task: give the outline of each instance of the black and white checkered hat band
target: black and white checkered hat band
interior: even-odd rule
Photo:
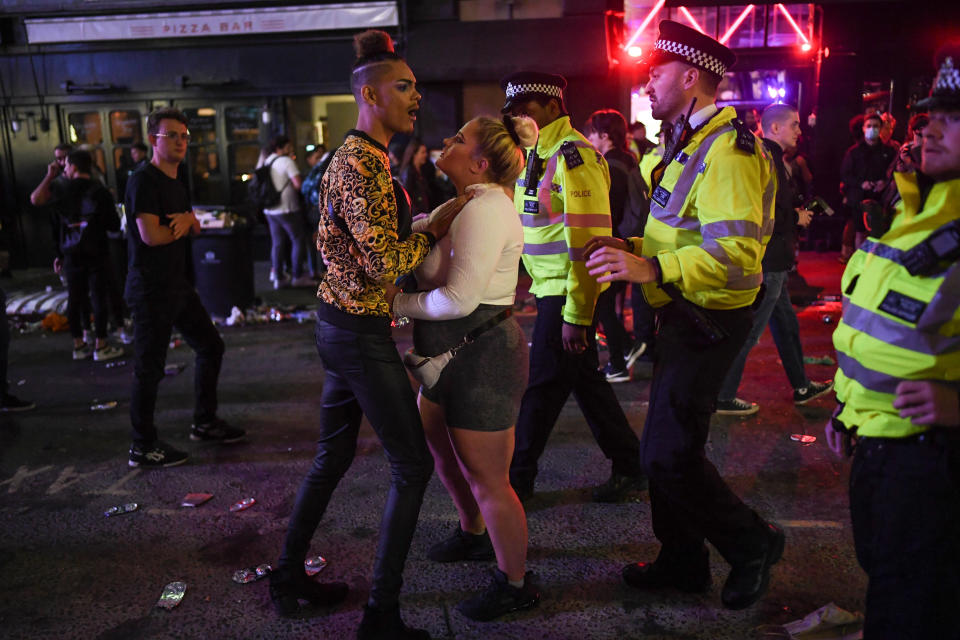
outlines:
[[[934,92],[940,92],[944,91],[953,92],[960,91],[960,71],[954,65],[953,57],[947,57],[941,67],[935,81]]]
[[[543,83],[535,83],[517,84],[509,83],[506,89],[506,97],[509,99],[519,95],[530,94],[541,94],[562,99],[562,92],[559,86]]]
[[[655,42],[655,48],[681,57],[688,61],[692,65],[706,69],[706,70],[719,76],[723,76],[726,70],[725,66],[720,60],[709,54],[684,44],[672,41],[662,39]]]

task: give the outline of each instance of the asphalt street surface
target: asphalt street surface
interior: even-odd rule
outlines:
[[[236,570],[276,562],[295,492],[312,461],[324,371],[314,348],[312,323],[285,322],[221,329],[227,348],[220,384],[220,416],[248,431],[246,442],[226,446],[191,442],[193,354],[185,345],[169,351],[168,363],[185,363],[185,370],[161,382],[157,416],[161,437],[191,454],[186,466],[150,472],[127,467],[129,392],[133,361],[129,346],[124,367],[71,359],[68,333],[15,334],[11,348],[10,391],[38,403],[35,412],[0,415],[0,636],[7,638],[293,638],[354,638],[368,592],[379,523],[390,475],[380,444],[368,425],[363,427],[354,463],[338,489],[313,541],[312,552],[329,560],[318,579],[346,581],[351,590],[346,602],[331,608],[308,608],[300,619],[279,619],[269,603],[266,580],[240,585],[230,579]],[[543,591],[540,607],[490,623],[473,623],[453,606],[489,582],[488,563],[435,564],[426,558],[426,550],[456,527],[453,505],[436,476],[430,481],[405,573],[402,607],[405,620],[438,638],[651,639],[717,640],[779,637],[765,633],[831,602],[849,611],[862,611],[865,580],[854,557],[847,501],[848,462],[836,459],[823,442],[822,426],[834,407],[833,394],[802,407],[796,406],[768,331],[750,357],[739,396],[760,403],[760,413],[748,418],[714,418],[707,453],[736,493],[757,511],[786,528],[787,544],[783,560],[773,568],[770,591],[759,603],[744,611],[725,611],[718,597],[729,566],[711,549],[714,588],[705,596],[635,591],[621,582],[620,569],[629,562],[654,559],[657,550],[646,492],[623,504],[595,504],[589,490],[609,477],[609,468],[571,397],[543,455],[535,496],[526,504],[530,534],[529,565]],[[835,357],[829,336],[839,315],[823,304],[799,309],[805,355]],[[640,362],[630,382],[613,385],[634,429],[641,433],[646,415],[650,365]],[[800,271],[826,294],[838,293],[840,269],[835,254],[802,254]],[[165,585],[176,580],[187,584],[182,604],[169,611],[155,606]],[[271,301],[312,303],[312,293],[265,292]],[[214,494],[210,501],[192,509],[179,504],[191,491]],[[133,501],[141,506],[134,513],[106,518],[104,510]],[[834,366],[809,365],[807,373],[815,381],[833,377]],[[246,511],[229,512],[230,505],[251,496],[257,503]],[[93,401],[118,401],[115,410],[91,411]],[[800,432],[819,436],[807,447],[789,437]],[[409,346],[410,330],[396,333],[401,350]],[[522,313],[519,320],[529,335],[534,317]]]

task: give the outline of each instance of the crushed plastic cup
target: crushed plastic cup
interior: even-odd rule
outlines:
[[[229,511],[234,512],[242,511],[247,509],[254,505],[256,502],[255,498],[249,497],[251,498],[245,498],[235,503],[229,507]]]
[[[104,512],[104,517],[109,517],[133,512],[139,508],[139,503],[126,503],[126,504],[115,506],[110,508]]]
[[[327,566],[327,561],[323,556],[317,555],[306,560],[304,564],[305,572],[310,576],[316,575],[318,573]]]
[[[817,441],[817,437],[812,435],[806,434],[791,434],[791,440],[797,442],[801,443],[803,445],[807,446],[811,445]]]
[[[104,367],[108,369],[122,367],[127,365],[127,361],[123,360],[116,360],[108,362]]]
[[[94,399],[91,404],[90,409],[92,411],[103,411],[115,409],[118,405],[118,401],[106,401],[102,402],[96,399]]]
[[[169,610],[177,606],[182,600],[184,596],[186,588],[186,583],[179,581],[169,583],[165,586],[156,606]]]
[[[205,493],[188,493],[183,499],[181,503],[181,507],[196,507],[201,505],[210,500],[213,496],[213,494]]]
[[[233,306],[231,310],[230,315],[226,318],[225,322],[226,326],[243,325],[246,319],[243,312],[236,306]]]
[[[164,376],[170,376],[176,375],[184,370],[186,365],[183,363],[171,363],[164,366]]]
[[[235,572],[232,577],[233,581],[239,584],[245,584],[259,580],[269,575],[272,571],[271,565],[267,564],[262,564],[254,568],[242,569]]]

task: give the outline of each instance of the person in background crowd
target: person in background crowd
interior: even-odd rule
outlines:
[[[960,47],[940,51],[941,65],[930,96],[917,104],[930,112],[924,128],[920,172],[895,174],[902,199],[888,231],[879,238],[867,240],[851,258],[842,277],[843,316],[833,336],[839,364],[836,387],[839,404],[825,430],[828,444],[837,455],[848,453],[855,437],[849,485],[849,501],[857,559],[868,576],[863,639],[918,640],[960,638],[957,613],[960,602],[960,360],[958,292],[960,288],[960,108]]]
[[[317,231],[320,219],[318,192],[319,183],[328,163],[323,163],[323,159],[327,154],[325,146],[321,145],[307,145],[305,158],[310,170],[302,182],[300,190],[306,208],[305,213],[306,226],[305,237],[305,247],[310,278],[318,280],[323,270],[322,257],[317,250],[316,241]]]
[[[270,576],[269,594],[280,616],[295,616],[300,610],[299,600],[328,605],[343,601],[348,591],[346,583],[321,584],[308,579],[303,567],[312,539],[334,491],[356,454],[358,433],[364,414],[381,441],[390,465],[391,479],[374,564],[374,577],[358,632],[359,640],[430,640],[428,632],[407,627],[400,614],[399,599],[404,565],[414,533],[424,493],[433,469],[412,387],[391,335],[389,306],[385,297],[385,286],[419,265],[446,231],[467,198],[452,201],[420,231],[398,238],[398,205],[391,181],[387,145],[395,133],[413,131],[421,99],[412,70],[395,51],[389,34],[371,29],[353,38],[357,55],[350,84],[359,109],[357,127],[349,131],[322,177],[318,193],[322,215],[318,241],[328,268],[318,290],[316,345],[325,370],[320,413],[320,436],[314,461],[297,494],[277,568]]]
[[[52,201],[60,217],[59,251],[54,263],[54,270],[65,275],[68,291],[68,304],[67,311],[73,343],[73,360],[92,358],[97,361],[104,361],[123,356],[123,350],[107,344],[108,302],[110,279],[109,250],[107,232],[119,230],[120,225],[116,213],[113,198],[102,184],[91,179],[92,158],[87,151],[77,150],[69,153],[63,173],[66,182],[52,183],[48,188],[45,180],[34,193],[33,202],[39,206]],[[82,316],[90,304],[91,296],[95,330],[95,344],[89,344],[84,340]]]
[[[629,151],[634,154],[638,161],[657,146],[656,144],[647,139],[647,133],[645,124],[639,120],[629,125],[629,137],[628,141]]]
[[[755,108],[748,108],[743,111],[742,120],[750,131],[759,136],[761,123],[759,114]]]
[[[10,393],[7,378],[9,358],[10,330],[6,311],[7,299],[4,289],[0,289],[0,412],[22,412],[32,410],[36,407],[34,402],[22,399]]]
[[[636,157],[627,150],[626,121],[618,111],[610,109],[593,112],[585,124],[584,133],[589,141],[604,157],[609,167],[610,181],[609,198],[613,237],[624,238],[641,235],[646,219],[636,219],[630,210],[630,172],[640,172]],[[634,362],[626,359],[630,355],[635,360],[640,354],[630,350],[627,334],[616,308],[618,298],[622,301],[627,286],[626,282],[614,282],[600,294],[597,303],[597,317],[606,337],[609,361],[602,370],[607,381],[613,383],[630,381],[630,368]]]
[[[843,202],[848,211],[854,232],[854,240],[852,246],[846,243],[847,232],[845,231],[844,249],[841,258],[848,258],[851,250],[859,247],[865,239],[867,234],[862,206],[864,200],[880,200],[886,185],[886,174],[888,168],[897,154],[897,150],[881,141],[880,130],[883,125],[883,120],[879,114],[865,114],[862,128],[863,140],[847,150],[841,168]]]
[[[627,280],[641,283],[648,300],[658,311],[658,334],[648,412],[641,443],[643,466],[650,479],[650,503],[654,533],[662,545],[656,561],[627,564],[622,573],[625,583],[643,591],[670,588],[699,593],[709,590],[712,581],[705,541],[709,541],[732,567],[721,592],[723,606],[738,610],[754,604],[768,588],[771,567],[782,557],[785,539],[782,529],[762,519],[732,492],[705,453],[710,421],[722,379],[745,342],[751,323],[751,307],[762,282],[760,261],[772,222],[776,182],[772,160],[754,134],[737,118],[732,106],[720,110],[714,102],[719,82],[737,57],[730,49],[699,31],[672,21],[663,21],[651,59],[647,88],[655,118],[660,119],[671,134],[663,160],[652,174],[654,189],[644,237],[625,241],[608,237],[593,238],[586,247],[588,272],[600,281]]]
[[[313,279],[303,274],[305,243],[305,233],[303,219],[300,209],[299,191],[302,185],[299,170],[293,157],[293,144],[287,136],[279,135],[273,138],[269,146],[271,153],[264,160],[263,164],[270,166],[271,178],[275,188],[280,195],[280,201],[276,206],[263,210],[269,226],[272,244],[271,253],[271,265],[275,277],[274,288],[295,287],[311,287],[316,284]],[[291,276],[288,280],[283,274],[286,240],[290,243],[292,250],[290,257]]]
[[[452,536],[431,547],[427,556],[438,562],[497,559],[490,587],[460,603],[457,608],[470,619],[486,621],[514,611],[537,605],[541,596],[526,570],[527,533],[525,512],[508,480],[514,442],[514,426],[527,376],[528,354],[525,335],[516,320],[510,318],[516,292],[519,262],[523,246],[523,230],[513,206],[513,188],[524,166],[524,147],[535,144],[538,132],[532,119],[506,116],[501,120],[485,117],[473,119],[445,142],[445,151],[437,162],[461,192],[476,195],[452,224],[450,234],[434,248],[415,273],[423,292],[396,295],[391,303],[394,316],[414,317],[414,344],[417,355],[439,356],[471,335],[471,343],[458,350],[432,387],[420,386],[419,405],[424,429],[439,477],[454,501],[461,520]],[[414,223],[415,230],[429,223],[427,219]]]
[[[516,445],[510,471],[511,483],[522,502],[533,495],[539,459],[566,400],[573,393],[595,439],[612,466],[609,479],[591,492],[597,502],[617,502],[646,487],[646,479],[640,470],[638,438],[631,428],[613,390],[599,369],[595,332],[595,303],[604,288],[588,275],[583,259],[583,246],[592,235],[611,233],[609,192],[610,182],[607,164],[585,138],[572,127],[562,99],[566,81],[562,76],[535,72],[517,72],[500,81],[507,96],[502,113],[532,117],[539,127],[538,143],[527,150],[526,173],[517,183],[514,201],[524,228],[523,262],[533,281],[530,291],[536,297],[537,315],[532,338],[529,383],[522,401],[516,429]]]
[[[173,329],[177,329],[196,354],[194,387],[195,401],[190,439],[201,442],[232,443],[243,439],[246,431],[231,426],[217,416],[217,387],[225,346],[193,286],[189,265],[189,233],[200,233],[200,225],[193,213],[187,186],[178,176],[178,169],[185,158],[190,137],[185,115],[175,108],[161,108],[152,112],[147,119],[148,139],[152,147],[152,160],[129,178],[126,199],[126,208],[129,263],[125,294],[134,319],[134,378],[130,408],[132,444],[129,451],[128,466],[149,468],[170,467],[184,463],[189,455],[159,440],[154,418],[159,384],[163,378],[167,351]]]
[[[888,112],[881,113],[882,125],[879,134],[882,142],[899,150],[901,143],[893,139],[892,137],[896,127],[897,121],[893,115]]]
[[[830,391],[833,381],[811,382],[804,372],[803,353],[799,335],[799,323],[791,302],[787,285],[789,273],[795,264],[796,227],[810,224],[812,212],[799,208],[798,195],[786,173],[783,158],[786,149],[795,148],[800,134],[799,114],[791,105],[775,104],[765,108],[761,118],[764,146],[773,158],[777,176],[774,229],[762,259],[764,291],[762,299],[753,314],[753,324],[745,343],[726,374],[717,398],[716,413],[723,415],[751,415],[760,409],[756,403],[742,400],[736,396],[748,356],[768,324],[779,354],[784,371],[793,389],[793,399],[796,404],[803,405]]]
[[[399,169],[399,178],[411,201],[411,211],[413,215],[432,211],[430,196],[430,181],[425,172],[425,166],[429,163],[427,146],[417,138],[412,138],[407,145],[403,153]]]

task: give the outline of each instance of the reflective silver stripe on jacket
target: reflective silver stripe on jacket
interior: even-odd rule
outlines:
[[[883,342],[916,352],[932,355],[936,355],[960,349],[960,336],[949,337],[917,329],[852,303],[846,296],[843,303],[843,323],[850,327]]]

